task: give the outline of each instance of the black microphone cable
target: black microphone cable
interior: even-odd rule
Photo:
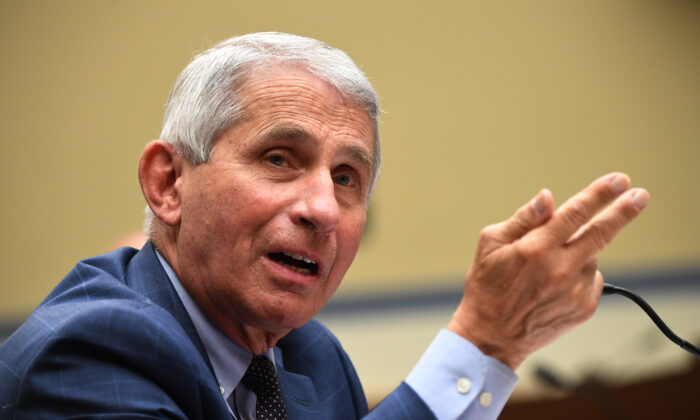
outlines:
[[[663,321],[647,302],[638,295],[624,288],[605,283],[603,289],[602,295],[618,294],[628,298],[633,301],[645,311],[646,313],[667,338],[685,350],[697,357],[700,358],[700,349],[676,335]]]

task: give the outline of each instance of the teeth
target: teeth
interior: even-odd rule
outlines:
[[[312,271],[306,268],[302,268],[287,264],[283,263],[281,264],[294,271],[304,274],[310,274],[311,272]]]
[[[316,264],[316,262],[312,260],[306,258],[298,254],[293,254],[285,252],[283,254],[291,258],[302,261],[309,264]]]

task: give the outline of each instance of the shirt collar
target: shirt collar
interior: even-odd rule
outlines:
[[[213,368],[223,396],[227,400],[239,383],[252,359],[253,355],[236,344],[226,336],[206,318],[200,307],[188,293],[172,268],[162,255],[156,250],[157,257],[180,298],[204,346]],[[274,364],[274,355],[272,349],[268,349],[264,355]]]

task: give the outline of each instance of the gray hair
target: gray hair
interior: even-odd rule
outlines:
[[[177,151],[195,165],[209,161],[215,140],[238,121],[244,113],[244,100],[241,96],[241,88],[250,75],[259,70],[270,69],[279,64],[290,64],[301,68],[333,86],[342,98],[358,104],[365,110],[373,123],[374,139],[373,173],[370,188],[371,193],[378,175],[381,161],[380,141],[378,129],[379,107],[377,95],[364,73],[359,69],[346,53],[315,39],[289,34],[273,32],[266,32],[243,35],[226,40],[195,57],[177,78],[168,98],[160,138],[174,145]],[[149,234],[153,215],[147,205],[144,230]]]

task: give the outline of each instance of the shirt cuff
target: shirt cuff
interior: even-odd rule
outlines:
[[[406,383],[422,398],[438,419],[496,419],[516,385],[518,377],[511,369],[496,359],[485,355],[474,345],[462,337],[443,328],[438,334],[406,379]]]

